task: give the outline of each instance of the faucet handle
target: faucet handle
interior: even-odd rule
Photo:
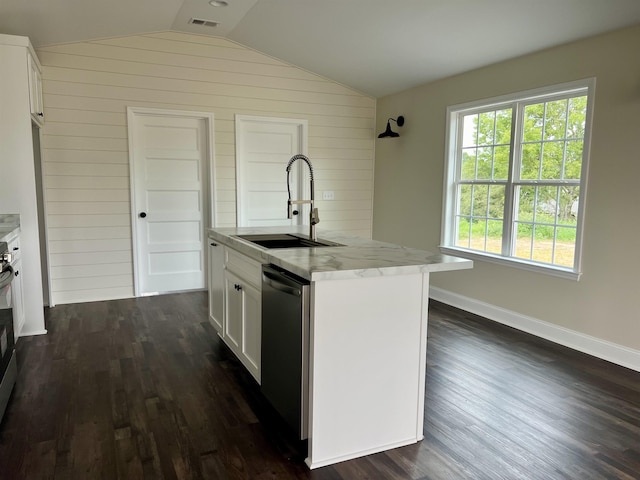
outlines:
[[[320,221],[319,217],[318,208],[312,208],[310,219],[311,225],[315,225],[319,223]]]

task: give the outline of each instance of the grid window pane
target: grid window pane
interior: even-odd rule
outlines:
[[[581,174],[583,151],[583,140],[572,140],[566,142],[566,147],[565,162],[563,176],[564,179],[580,179]]]
[[[475,178],[477,148],[465,148],[462,152],[461,179],[466,180],[470,180]]]
[[[466,216],[459,216],[457,223],[457,228],[458,234],[456,240],[456,246],[466,248],[470,248],[470,244],[471,234],[470,230],[471,226],[471,221],[470,217]]]
[[[551,187],[535,187],[536,191],[536,202],[535,215],[534,219],[536,223],[554,224],[557,213],[557,205],[558,187],[549,186]]]
[[[572,227],[576,227],[579,207],[579,198],[580,188],[577,186],[563,186],[559,188],[558,223],[564,225],[571,225]]]
[[[510,146],[496,146],[494,149],[493,179],[498,180],[507,180],[509,175],[509,164]]]
[[[562,174],[564,153],[564,142],[545,142],[543,148],[541,178],[544,179],[560,179]]]
[[[580,139],[584,138],[585,131],[587,100],[586,96],[582,96],[569,99],[569,113],[567,127],[567,138],[576,138]]]
[[[517,215],[516,220],[521,221],[533,221],[533,214],[536,195],[535,187],[531,186],[522,186],[518,188],[517,199],[518,208],[516,210]]]
[[[545,103],[544,140],[566,139],[567,109],[568,100],[563,100],[553,101]]]
[[[472,212],[473,216],[480,217],[487,217],[488,201],[488,185],[473,185]]]
[[[489,208],[488,217],[494,219],[498,219],[502,220],[504,218],[505,200],[505,187],[502,185],[491,185],[489,188]],[[502,235],[501,231],[499,235]]]
[[[478,250],[485,251],[486,243],[486,233],[487,221],[483,219],[472,218],[471,234],[470,243],[470,248]]]
[[[530,260],[532,251],[533,239],[533,232],[532,223],[526,223],[516,222],[515,229],[514,253],[515,257]]]
[[[476,175],[476,179],[480,179],[487,180],[492,178],[493,162],[493,147],[485,147],[483,148],[478,148],[477,164]]]
[[[459,191],[459,215],[466,216],[471,216],[472,185],[461,185]]]
[[[573,267],[575,258],[575,249],[576,229],[569,227],[558,227],[556,233],[555,251],[554,254],[553,263],[567,267]]]
[[[487,220],[487,230],[486,251],[493,253],[500,254],[502,250],[502,239],[503,221],[499,220]]]
[[[521,179],[538,179],[540,170],[541,162],[542,144],[537,143],[535,144],[526,144],[522,146],[521,167],[521,171],[520,175]]]
[[[478,119],[478,145],[492,145],[494,141],[495,118],[496,112],[487,112],[479,114]]]
[[[526,142],[540,142],[542,139],[542,134],[544,122],[544,104],[538,104],[534,105],[529,105],[524,108],[524,125],[523,132],[524,130],[523,141]]]
[[[497,145],[511,145],[511,134],[512,114],[513,110],[510,108],[502,109],[495,112],[496,113],[495,142],[493,142]]]
[[[465,115],[463,118],[463,141],[462,146],[463,148],[477,145],[477,129],[478,117],[477,113],[472,115]]]
[[[576,219],[579,196],[579,187],[565,186],[522,186],[518,188],[515,233],[516,237],[515,256],[519,258],[568,267],[574,267],[575,247],[577,230],[576,225]]]
[[[502,254],[503,219],[505,204],[505,185],[476,184],[472,185],[464,184],[459,186],[458,200],[457,231],[456,246],[494,253]]]
[[[533,242],[531,258],[532,260],[543,263],[552,263],[553,253],[553,242],[548,240],[549,236],[553,237],[553,227],[534,225]],[[550,228],[552,232],[548,232]]]

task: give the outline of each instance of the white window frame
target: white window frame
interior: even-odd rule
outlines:
[[[485,261],[578,281],[582,274],[582,247],[588,177],[592,123],[596,78],[589,78],[572,82],[461,104],[449,106],[446,113],[447,117],[442,221],[440,250],[444,253],[481,261]],[[521,116],[515,106],[533,103],[537,101],[552,101],[554,96],[562,97],[574,93],[587,95],[587,102],[578,212],[574,260],[574,267],[566,267],[455,246],[457,202],[457,183],[459,179],[461,159],[458,155],[463,128],[458,128],[458,124],[464,115],[513,107],[510,164],[505,197],[505,208],[504,223],[513,226],[513,188],[516,183],[513,178],[514,166],[514,151],[519,148]],[[503,238],[503,242],[509,242],[509,238]]]

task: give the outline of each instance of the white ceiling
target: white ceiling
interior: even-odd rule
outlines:
[[[173,30],[221,36],[301,67],[373,96],[378,97],[503,60],[589,36],[640,23],[640,0],[227,0],[230,6],[213,8],[204,0],[0,0],[0,33],[29,36],[36,46],[164,30]],[[217,27],[194,26],[187,23],[191,17],[220,22]]]

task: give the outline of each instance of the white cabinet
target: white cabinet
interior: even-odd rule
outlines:
[[[221,335],[223,334],[224,316],[224,274],[225,258],[224,246],[216,242],[209,240],[209,321],[217,332]]]
[[[18,338],[20,336],[25,320],[23,285],[22,266],[19,237],[17,237],[8,243],[8,247],[9,251],[12,255],[12,265],[15,277],[11,286],[13,310],[14,335]]]
[[[29,51],[28,53],[29,91],[30,112],[34,121],[40,125],[44,124],[44,111],[42,97],[42,83],[40,66],[37,61]]]
[[[249,283],[227,270],[225,273],[226,299],[227,313],[223,338],[256,380],[260,383],[261,337],[261,292]]]
[[[261,344],[261,278],[262,272],[260,263],[209,238],[209,321],[225,342],[256,380],[260,384]]]
[[[225,258],[222,288],[224,293],[224,315],[221,323],[222,331],[222,338],[256,380],[260,384],[261,342],[261,264],[225,246],[223,258]],[[214,299],[218,298],[220,284],[210,283],[210,318],[217,313],[212,313],[212,309],[216,308]],[[220,271],[219,263],[214,268]]]

